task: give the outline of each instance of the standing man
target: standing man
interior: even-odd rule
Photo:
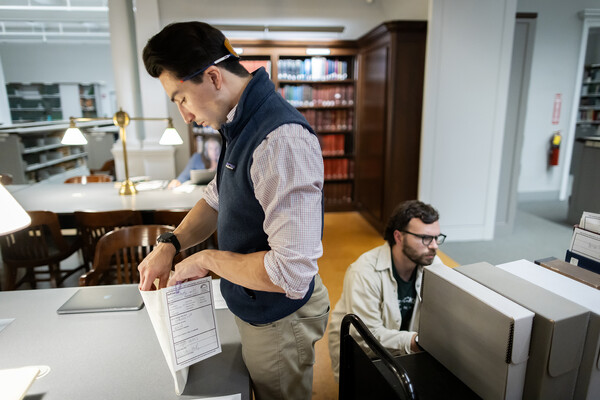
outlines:
[[[322,254],[323,193],[323,162],[318,139],[305,119],[275,91],[266,71],[262,68],[251,74],[239,63],[238,57],[222,32],[204,22],[173,23],[149,40],[143,52],[144,65],[151,76],[159,78],[168,96],[177,106],[185,122],[208,126],[220,131],[223,141],[216,177],[208,185],[203,196],[173,233],[161,235],[158,245],[139,266],[141,290],[152,290],[154,279],[159,278],[159,288],[181,281],[203,277],[211,270],[221,277],[221,290],[230,310],[235,314],[242,341],[242,353],[253,383],[254,393],[258,399],[307,399],[311,397],[315,342],[321,338],[326,328],[329,308],[328,294],[318,274],[317,260]],[[217,229],[220,250],[205,250],[187,258],[176,266],[174,275],[169,279],[173,257],[180,251],[208,238]]]
[[[394,355],[411,353],[419,351],[418,338],[419,313],[421,300],[420,293],[424,266],[442,262],[436,254],[438,246],[444,242],[446,236],[440,233],[439,218],[438,212],[431,206],[415,200],[400,203],[388,221],[384,237],[386,243],[363,254],[347,269],[344,279],[342,295],[332,314],[329,336],[329,347],[335,379],[339,379],[340,337],[341,320],[349,312],[359,316],[377,340]],[[369,354],[371,352],[363,341],[358,341]]]

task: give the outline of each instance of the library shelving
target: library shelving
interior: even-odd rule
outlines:
[[[241,53],[241,62],[250,73],[264,66],[279,93],[302,113],[317,133],[323,151],[325,174],[324,194],[326,211],[354,210],[354,150],[356,118],[355,107],[356,67],[356,41],[341,41],[312,43],[285,41],[279,42],[258,40],[254,41],[233,41],[234,48]],[[218,133],[212,129],[190,125],[190,139],[193,144],[189,149],[192,153],[200,149],[201,144]],[[312,56],[306,52],[315,48],[328,51],[328,55]]]
[[[13,123],[38,121],[53,120],[63,120],[60,90],[58,84],[32,83],[8,83],[6,87],[11,117]]]
[[[427,21],[393,21],[384,23],[370,31],[358,40],[359,52],[357,70],[357,134],[355,162],[355,203],[357,209],[379,232],[383,232],[389,217],[400,202],[418,198],[421,130],[427,25]]]
[[[102,115],[100,96],[100,83],[31,83],[13,82],[6,85],[7,94],[12,124],[48,121],[58,121],[65,120],[71,117],[96,117]]]
[[[62,144],[61,139],[69,125],[69,121],[56,121],[52,122],[45,122],[14,124],[0,129],[0,170],[13,176],[13,182],[18,185],[43,181],[61,183],[69,176],[87,174],[87,146],[71,146]],[[85,122],[77,124],[81,129],[102,126],[111,126],[112,122]]]
[[[79,84],[78,86],[80,107],[81,107],[81,116],[83,117],[92,118],[97,117],[102,114],[99,109],[101,103],[97,97],[99,92],[98,85],[93,83],[91,84]]]
[[[586,127],[595,127],[600,135],[600,64],[592,64],[585,66],[583,79],[580,98],[579,113],[577,123],[579,126]]]

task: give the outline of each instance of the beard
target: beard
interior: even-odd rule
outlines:
[[[418,265],[422,265],[424,266],[431,265],[436,255],[436,250],[432,249],[426,248],[426,250],[421,252],[407,245],[407,243],[405,242],[402,249],[403,254],[410,260]]]

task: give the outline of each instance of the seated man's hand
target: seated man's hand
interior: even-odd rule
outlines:
[[[139,289],[143,291],[152,290],[157,289],[153,283],[158,277],[159,281],[159,289],[166,287],[169,277],[174,256],[176,251],[173,245],[166,243],[161,243],[150,253],[143,260],[138,267],[138,270],[140,274],[140,280]]]
[[[418,333],[416,333],[412,336],[411,341],[411,352],[414,353],[419,352],[423,350],[418,344],[416,340]]]

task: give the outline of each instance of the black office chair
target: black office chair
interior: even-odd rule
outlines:
[[[404,368],[397,363],[391,353],[383,347],[356,314],[346,314],[342,320],[340,338],[340,367],[339,400],[354,400],[371,398],[376,399],[418,399],[414,387]],[[350,333],[350,325],[352,325],[368,346],[382,362],[375,363],[364,351]]]

